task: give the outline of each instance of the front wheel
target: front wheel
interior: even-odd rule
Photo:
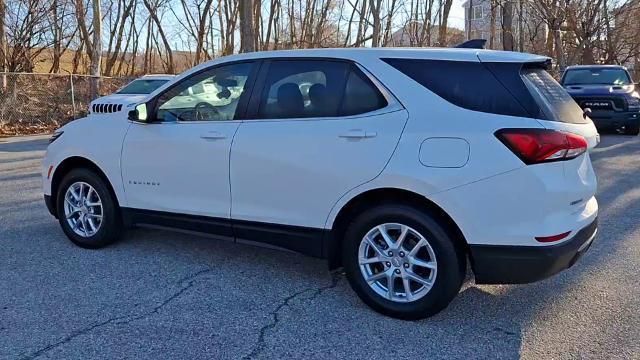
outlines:
[[[90,170],[82,168],[73,170],[64,177],[57,192],[56,204],[58,217],[61,227],[69,239],[75,244],[81,247],[94,249],[106,246],[118,240],[122,232],[122,222],[116,200],[101,177]]]
[[[343,262],[347,277],[353,289],[364,302],[378,312],[393,317],[410,320],[422,319],[433,315],[445,308],[457,294],[464,280],[466,269],[466,260],[464,254],[456,248],[452,239],[435,218],[410,206],[400,205],[385,205],[370,209],[359,215],[349,226],[345,234],[343,245]]]

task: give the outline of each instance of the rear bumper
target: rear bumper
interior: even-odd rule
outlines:
[[[52,200],[50,195],[44,195],[44,198],[45,204],[50,214],[57,218],[57,217],[54,205],[53,206]]]
[[[604,111],[600,111],[598,112],[594,112],[590,118],[591,118],[597,128],[612,128],[628,125],[626,126],[640,123],[640,112],[626,112]]]
[[[572,266],[589,248],[597,232],[597,217],[593,222],[580,230],[569,240],[561,244],[546,246],[512,246],[490,245],[470,245],[472,266],[475,274],[477,284],[514,284],[529,283],[544,279]]]

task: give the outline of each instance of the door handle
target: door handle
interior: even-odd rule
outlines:
[[[339,137],[349,139],[357,139],[372,138],[377,136],[376,132],[367,131],[359,129],[353,129],[339,135]]]
[[[207,140],[216,140],[228,138],[226,137],[228,136],[224,134],[217,131],[211,131],[200,135],[201,138]]]

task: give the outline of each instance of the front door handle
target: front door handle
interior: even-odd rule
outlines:
[[[218,140],[227,138],[227,135],[217,131],[211,131],[200,135],[201,138],[207,140]]]
[[[349,139],[357,139],[372,138],[377,136],[376,132],[367,131],[360,129],[353,129],[339,135],[339,137]]]

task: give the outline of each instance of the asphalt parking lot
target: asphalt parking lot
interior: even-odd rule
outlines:
[[[574,267],[553,278],[530,285],[506,286],[476,286],[469,280],[449,308],[433,318],[417,322],[402,321],[379,316],[358,300],[341,274],[329,275],[324,261],[284,252],[215,240],[201,236],[148,229],[132,229],[121,243],[101,250],[84,250],[71,244],[45,208],[41,192],[40,163],[47,142],[45,138],[0,139],[0,358],[204,358],[227,359],[252,358],[511,358],[640,358],[640,180],[640,137],[606,135],[592,155],[599,181],[600,233],[590,250]]]

